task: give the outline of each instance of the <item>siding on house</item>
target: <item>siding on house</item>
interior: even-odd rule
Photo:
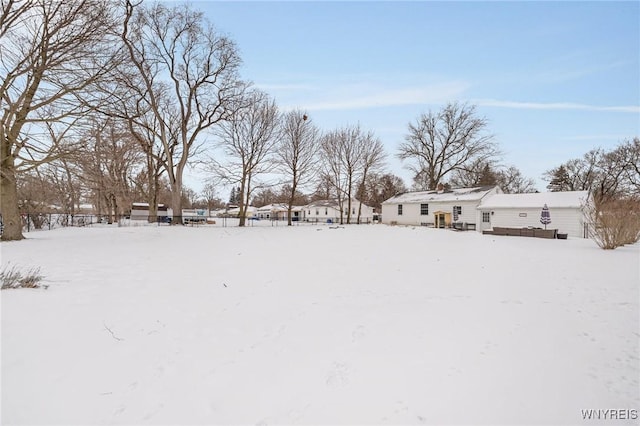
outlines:
[[[494,210],[494,214],[491,217],[491,226],[502,227],[522,228],[526,227],[545,228],[540,222],[541,209],[521,208],[499,208]],[[554,208],[550,209],[551,219],[551,223],[547,225],[547,229],[557,229],[559,233],[566,233],[569,237],[580,238],[584,238],[584,229],[585,219],[580,210],[573,208]]]
[[[328,219],[338,223],[340,219],[340,209],[336,201],[332,200],[320,200],[303,207],[302,208],[304,220],[311,222],[326,222]],[[351,224],[357,224],[359,206],[362,205],[360,220],[361,223],[372,223],[373,219],[373,208],[361,203],[357,199],[352,199],[351,212]],[[343,219],[346,224],[347,216],[346,211],[348,204],[345,200],[343,204],[345,210],[343,214]]]
[[[518,228],[527,227],[544,228],[540,221],[542,207],[546,204],[550,210],[551,222],[546,229],[557,229],[559,233],[565,233],[574,238],[585,238],[584,227],[587,220],[584,210],[584,204],[591,202],[587,191],[567,191],[562,192],[535,193],[529,194],[498,194],[484,200],[478,208],[481,217],[482,212],[490,212],[490,227],[511,227]]]

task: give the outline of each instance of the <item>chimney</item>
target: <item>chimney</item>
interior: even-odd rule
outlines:
[[[440,182],[437,186],[437,192],[439,193],[443,193],[444,191],[444,185],[441,183]]]

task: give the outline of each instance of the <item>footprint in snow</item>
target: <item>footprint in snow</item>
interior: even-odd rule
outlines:
[[[349,381],[350,369],[347,364],[335,362],[332,368],[327,375],[326,382],[327,386],[334,387],[345,386]]]

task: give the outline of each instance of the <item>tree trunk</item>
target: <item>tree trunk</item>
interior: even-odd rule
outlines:
[[[288,218],[288,226],[292,226],[292,212],[293,202],[294,202],[297,183],[295,173],[294,175],[294,179],[293,179],[291,192],[288,204],[288,208],[287,212]]]
[[[24,238],[22,234],[22,221],[18,207],[18,197],[14,163],[10,153],[5,152],[9,146],[5,147],[3,142],[0,176],[0,211],[2,218],[4,228],[1,236],[2,241],[20,240]]]
[[[241,181],[239,199],[239,227],[245,227],[246,216],[245,193],[248,189],[247,190],[248,185],[246,181],[246,177],[243,177]]]
[[[157,197],[159,184],[158,180],[158,174],[153,166],[153,158],[151,154],[147,152],[147,165],[148,187],[149,192],[148,197],[149,212],[148,221],[149,223],[153,223],[157,222]]]
[[[173,218],[171,222],[172,225],[183,225],[182,210],[182,195],[181,190],[182,186],[180,182],[176,181],[171,183],[171,204],[173,211]]]
[[[154,189],[149,192],[148,202],[149,208],[148,223],[153,223],[157,222],[157,192],[154,187]]]

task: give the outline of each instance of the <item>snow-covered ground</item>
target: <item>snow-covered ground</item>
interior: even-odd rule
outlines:
[[[377,225],[344,227],[316,226],[228,228],[216,227],[103,227],[32,232],[24,242],[1,243],[2,265],[39,266],[49,288],[2,291],[2,424],[175,424],[599,424],[593,420],[583,420],[583,410],[640,410],[639,309],[640,249],[638,245],[605,252],[587,239],[554,240],[488,236],[431,229]],[[636,424],[638,420],[628,419],[599,423]]]

